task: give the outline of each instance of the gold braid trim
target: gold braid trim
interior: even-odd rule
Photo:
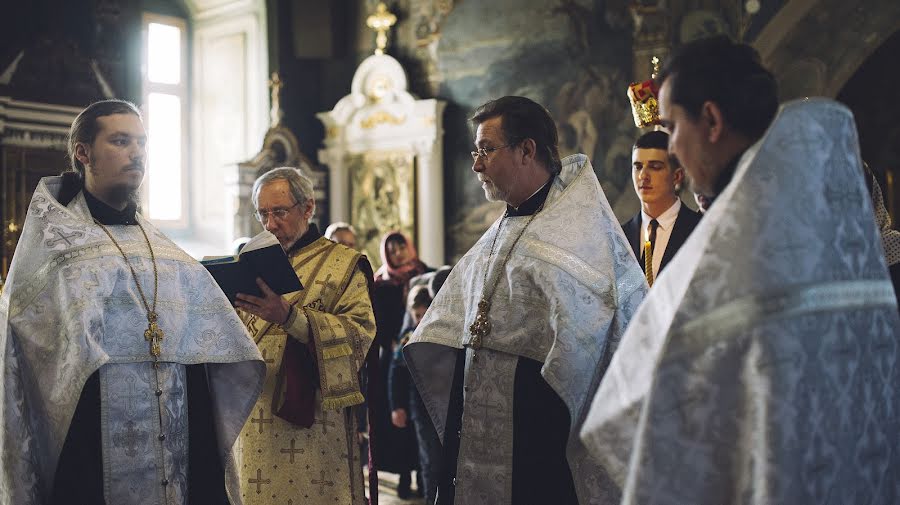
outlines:
[[[365,400],[361,392],[356,392],[348,394],[334,397],[329,397],[322,400],[322,410],[339,410],[364,403]]]
[[[331,313],[338,301],[349,288],[360,254],[325,239],[319,239],[294,259],[295,270],[306,269],[311,287],[317,279],[323,278],[326,273],[336,274],[337,279],[331,278],[337,284],[321,290],[306,290],[302,299],[295,301],[295,307],[302,309],[309,320],[312,339],[315,343],[319,370],[323,410],[338,410],[365,402],[356,375],[359,364],[354,339],[358,334],[355,327],[347,322],[341,322],[342,329],[336,331],[330,326],[336,322],[332,318],[342,321],[341,317]],[[321,301],[322,307],[311,307],[308,303],[314,297]],[[346,376],[337,383],[341,373]]]
[[[347,343],[344,343],[333,346],[327,347],[322,349],[322,354],[323,358],[328,359],[335,359],[351,355],[353,354],[353,350],[351,346]]]

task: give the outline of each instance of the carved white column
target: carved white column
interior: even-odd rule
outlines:
[[[442,127],[437,123],[434,141],[428,141],[422,142],[416,146],[417,171],[416,175],[417,183],[416,193],[418,201],[417,210],[418,232],[418,250],[420,258],[427,264],[437,266],[446,263],[445,254],[444,184],[442,165]],[[441,117],[445,103],[432,100],[435,120]]]
[[[320,160],[328,159],[327,163],[329,175],[329,222],[346,221],[350,221],[350,194],[349,177],[345,161],[344,156],[339,153],[331,153],[331,157],[323,158],[320,151]]]

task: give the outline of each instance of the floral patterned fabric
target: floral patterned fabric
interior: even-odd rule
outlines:
[[[856,132],[852,115],[845,107],[823,98],[786,103],[763,138],[744,154],[731,181],[658,280],[633,319],[595,397],[581,436],[624,490],[622,504],[796,504],[900,504],[900,321],[870,200],[862,176]]]
[[[496,281],[489,317],[493,328],[478,352],[468,348],[466,357],[463,423],[457,472],[456,503],[497,505],[511,502],[513,418],[513,384],[518,357],[526,357],[544,363],[540,374],[567,406],[571,420],[567,456],[580,504],[618,503],[619,491],[577,437],[588,405],[625,328],[647,290],[646,280],[604,195],[588,158],[581,154],[565,158],[542,210],[526,228],[529,217],[507,217],[501,228],[499,219],[455,266],[404,351],[410,372],[442,440],[445,434],[447,407],[457,350],[471,342],[470,328],[482,295],[486,269],[488,282]],[[499,229],[494,256],[488,253]],[[516,237],[524,233],[511,252]]]
[[[185,459],[187,449],[185,365],[206,363],[218,445],[226,475],[226,487],[233,503],[240,503],[237,476],[230,450],[262,387],[265,369],[261,356],[236,313],[207,271],[140,216],[139,220],[152,242],[159,274],[158,315],[163,332],[158,385],[144,334],[148,319],[131,272],[113,242],[93,220],[81,193],[66,208],[56,200],[61,177],[44,178],[35,191],[0,302],[0,343],[3,378],[0,384],[0,505],[45,503],[49,499],[59,455],[85,381],[99,368],[101,380],[103,457],[106,503],[184,503],[187,488]],[[146,241],[136,226],[108,226],[127,256],[146,292],[153,287],[153,267]],[[162,390],[158,405],[156,390]]]

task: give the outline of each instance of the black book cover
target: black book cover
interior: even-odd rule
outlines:
[[[241,293],[262,297],[262,293],[255,280],[258,276],[276,293],[281,295],[304,289],[288,258],[275,237],[270,232],[264,232],[252,239],[238,255],[212,258],[204,258],[201,262],[211,274],[230,301],[234,303],[236,294]]]

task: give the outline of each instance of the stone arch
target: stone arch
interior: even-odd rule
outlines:
[[[863,62],[883,43],[900,28],[900,3],[895,0],[868,0],[861,2],[847,2],[843,0],[789,0],[766,25],[752,43],[759,52],[765,65],[773,71],[777,79],[782,100],[814,95],[834,98]]]

